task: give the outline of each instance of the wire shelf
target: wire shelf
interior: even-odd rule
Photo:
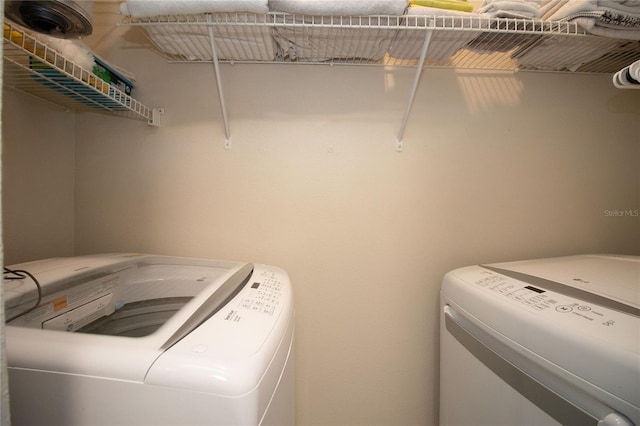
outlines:
[[[480,15],[460,16],[437,16],[415,15],[393,16],[314,16],[274,13],[259,15],[248,13],[217,13],[197,15],[159,16],[148,18],[123,17],[120,24],[143,27],[156,50],[170,62],[213,62],[208,27],[214,28],[215,44],[219,62],[234,63],[296,63],[401,66],[416,67],[427,33],[432,34],[424,63],[424,67],[447,67],[463,69],[560,71],[570,72],[612,73],[640,58],[640,41],[613,39],[585,34],[575,23],[517,19],[489,18]]]
[[[146,120],[149,124],[158,125],[159,117],[158,110],[151,109],[125,93],[107,83],[91,72],[79,66],[31,35],[15,24],[5,19],[3,33],[4,38],[3,63],[3,84],[69,110],[81,110],[105,112],[133,119]]]

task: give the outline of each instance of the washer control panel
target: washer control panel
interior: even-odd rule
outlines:
[[[260,271],[248,285],[249,289],[243,293],[239,308],[270,316],[273,316],[281,304],[281,299],[283,295],[283,285],[278,274],[274,271],[266,269]]]

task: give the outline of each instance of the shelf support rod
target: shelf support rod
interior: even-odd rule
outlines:
[[[230,131],[225,104],[222,84],[220,74],[218,58],[215,42],[214,30],[211,14],[207,14],[206,17],[209,36],[212,52],[212,58],[216,80],[217,88],[225,132],[225,140],[224,149],[231,149],[231,140]]]
[[[412,107],[423,69],[424,63],[433,32],[433,20],[430,20],[429,25],[431,28],[426,30],[424,43],[423,44],[412,88],[397,137],[396,144],[396,151],[401,152],[403,149],[403,138],[405,130]]]

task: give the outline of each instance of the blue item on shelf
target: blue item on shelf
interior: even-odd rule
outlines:
[[[35,73],[32,77],[37,81],[45,86],[53,89],[76,101],[95,108],[108,108],[114,110],[123,110],[127,109],[127,104],[131,102],[126,96],[122,96],[121,103],[116,100],[119,95],[110,85],[108,89],[108,93],[95,88],[89,83],[84,83],[76,80],[34,58],[30,58],[30,67]],[[92,74],[90,78],[99,78]]]

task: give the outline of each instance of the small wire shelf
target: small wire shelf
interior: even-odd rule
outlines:
[[[12,22],[5,20],[3,31],[4,42],[3,57],[3,84],[68,110],[105,112],[129,118],[144,120],[153,125],[159,125],[159,110],[151,109],[117,88],[104,81],[90,71],[82,68],[28,33]]]

